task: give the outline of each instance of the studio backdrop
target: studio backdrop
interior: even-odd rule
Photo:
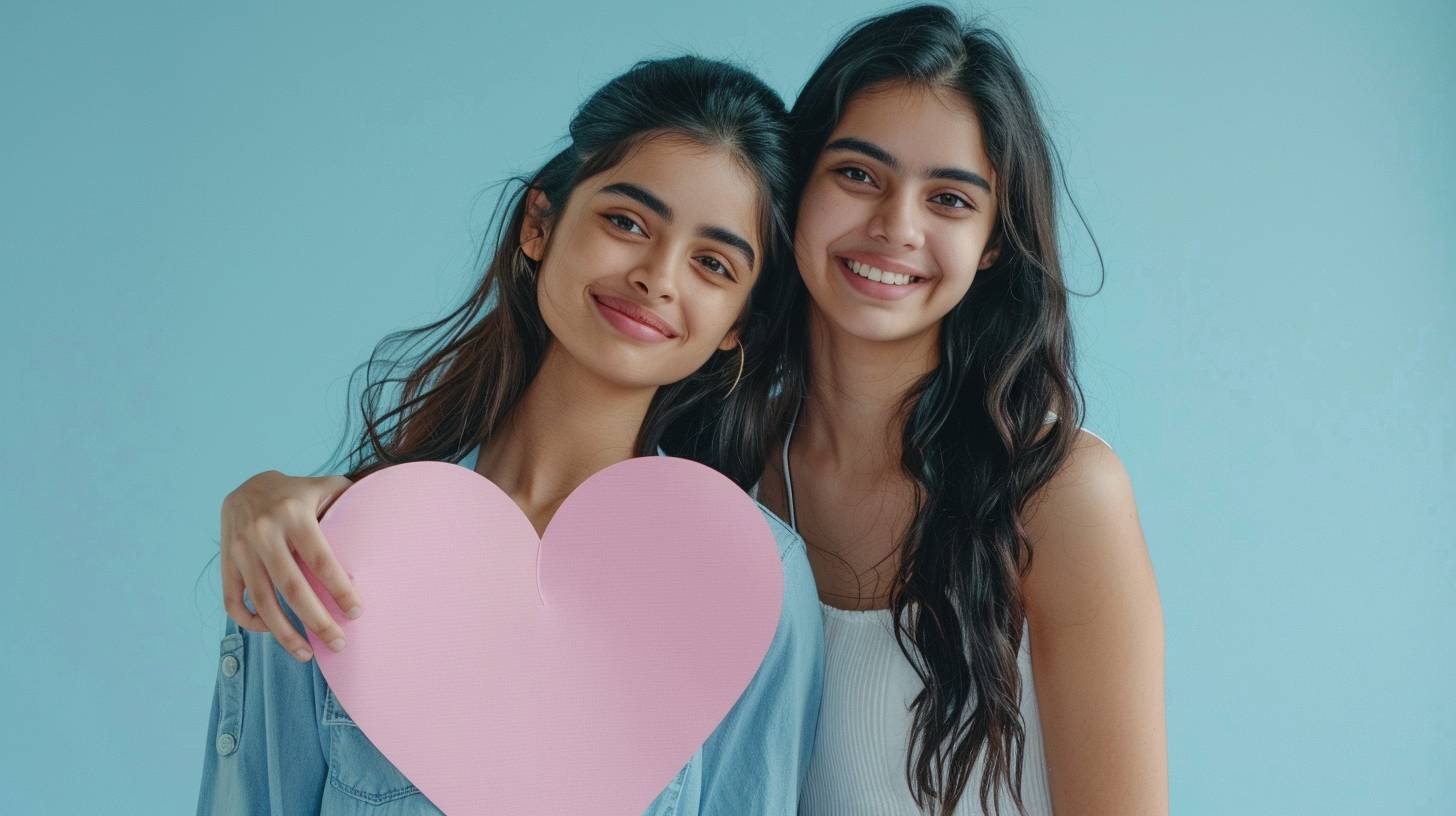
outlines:
[[[215,556],[223,495],[261,469],[311,474],[334,452],[348,410],[348,375],[385,333],[438,319],[477,277],[474,258],[503,180],[549,157],[573,108],[598,84],[641,58],[689,51],[743,62],[789,99],[846,25],[885,6],[857,0],[725,3],[6,3],[0,30],[0,347],[7,384],[0,405],[0,620],[0,813],[185,813],[195,806],[223,617]],[[1456,619],[1456,196],[1455,6],[1442,2],[1027,3],[965,4],[1004,32],[1034,76],[1081,220],[1064,199],[1064,237],[1074,308],[1089,426],[1109,441],[1130,471],[1166,614],[1169,787],[1174,814],[1449,813],[1456,795],[1456,669],[1451,628]]]

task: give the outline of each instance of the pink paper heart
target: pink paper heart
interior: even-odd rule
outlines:
[[[710,735],[751,680],[772,641],[782,602],[782,573],[774,537],[757,506],[733,482],[701,464],[671,457],[645,457],[616,464],[590,477],[563,502],[542,539],[508,496],[485,477],[451,463],[418,461],[370,473],[338,498],[321,521],[322,530],[366,602],[367,613],[354,622],[344,619],[316,579],[308,578],[345,630],[347,649],[336,655],[310,634],[321,672],[362,732],[439,808],[449,814],[502,813],[640,814]]]

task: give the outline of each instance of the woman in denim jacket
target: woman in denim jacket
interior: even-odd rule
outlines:
[[[283,496],[281,473],[260,474],[225,502],[223,563],[230,620],[221,648],[198,811],[202,814],[420,814],[440,811],[368,741],[333,695],[297,630],[306,619],[333,649],[345,648],[339,627],[314,624],[324,613],[286,542],[322,537],[315,519],[342,487],[381,467],[410,460],[457,461],[504,488],[541,532],[565,496],[591,474],[625,458],[665,451],[709,464],[748,489],[763,468],[776,356],[784,341],[788,171],[783,103],[753,75],[723,63],[687,57],[642,63],[599,89],[572,118],[569,144],[515,192],[482,281],[468,301],[440,322],[386,340],[407,349],[441,331],[425,352],[391,365],[365,391],[364,430],[349,456],[349,476],[315,480],[329,498],[310,505]],[[815,735],[822,672],[822,621],[803,541],[773,514],[763,510],[776,539],[785,581],[781,617],[764,662],[727,716],[645,811],[650,814],[793,814]],[[343,569],[327,553],[306,565],[331,592],[348,583]],[[264,555],[233,564],[228,542]],[[398,404],[380,411],[380,393],[402,385]],[[358,599],[339,590],[340,608],[358,615]],[[231,529],[229,519],[248,518],[247,529]],[[408,376],[395,378],[395,365],[408,365]]]

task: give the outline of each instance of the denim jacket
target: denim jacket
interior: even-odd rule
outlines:
[[[205,750],[198,814],[266,814],[288,816],[313,813],[400,816],[441,813],[363,734],[330,690],[315,662],[299,663],[269,634],[250,633],[229,620],[223,637]],[[813,745],[820,703],[823,666],[823,630],[818,598],[802,539],[771,512],[760,506],[775,536],[783,569],[784,589],[780,620],[764,661],[727,716],[645,811],[645,816],[740,816],[794,814]],[[471,451],[459,464],[473,470],[478,451]],[[301,630],[297,616],[284,605],[286,615]]]

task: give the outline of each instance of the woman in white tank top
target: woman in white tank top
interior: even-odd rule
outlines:
[[[818,724],[817,747],[801,797],[800,812],[808,814],[917,812],[903,788],[904,745],[909,744],[909,708],[922,682],[896,642],[890,609],[843,609],[823,602],[826,649],[824,690]],[[1024,637],[1016,661],[1022,687],[1019,711],[1025,726],[1024,766],[1021,794],[1027,815],[1053,814],[1028,641]],[[791,420],[782,450],[780,466],[789,526],[798,531],[793,478],[788,455],[796,423]],[[956,812],[975,812],[978,808],[966,805]],[[1010,790],[1003,789],[1000,796],[1010,802]],[[1105,446],[1103,438],[1083,429]],[[985,769],[983,764],[976,767],[976,776]]]
[[[995,32],[965,26],[944,8],[921,6],[870,18],[846,35],[813,73],[792,112],[802,183],[794,250],[802,281],[783,376],[781,466],[766,469],[756,493],[805,537],[825,611],[825,686],[815,748],[798,811],[809,816],[1002,813],[1155,814],[1167,812],[1161,609],[1127,474],[1110,448],[1079,428],[1081,409],[1056,232],[1056,161],[1025,78],[1007,44]]]

